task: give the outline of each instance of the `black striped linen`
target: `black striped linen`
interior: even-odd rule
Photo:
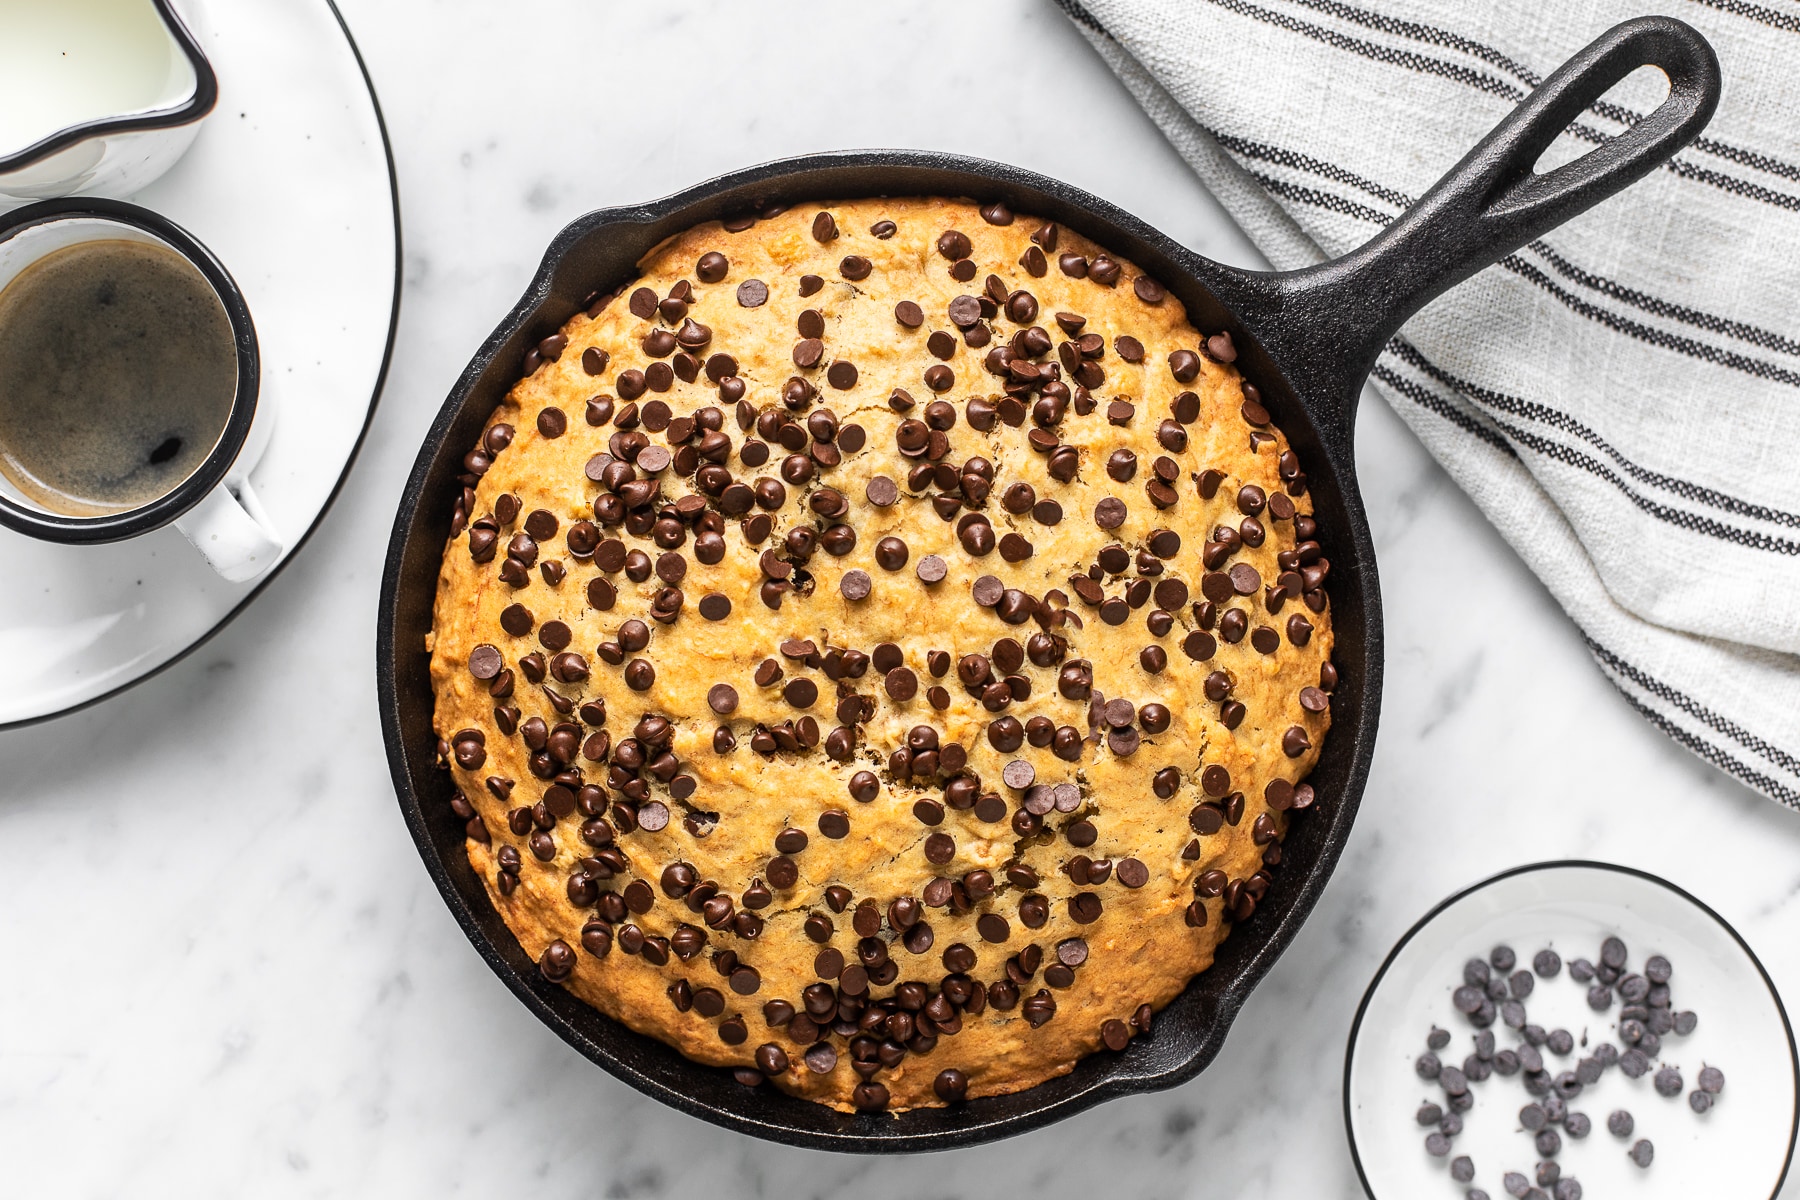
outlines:
[[[1706,133],[1650,178],[1482,273],[1416,316],[1381,356],[1371,382],[1527,561],[1579,626],[1597,665],[1636,711],[1674,741],[1752,789],[1800,808],[1800,0],[1674,0],[1659,7],[1699,28],[1720,52],[1725,98]],[[1559,63],[1614,23],[1649,10],[1645,0],[1470,4],[1447,0],[1056,0],[1276,267],[1298,267],[1346,252],[1393,219]],[[1570,160],[1654,110],[1666,85],[1653,70],[1625,81],[1566,131],[1541,166]]]

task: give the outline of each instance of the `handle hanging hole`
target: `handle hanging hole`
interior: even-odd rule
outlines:
[[[1651,113],[1667,100],[1670,90],[1669,79],[1662,69],[1653,65],[1644,65],[1637,68],[1609,89],[1546,147],[1532,166],[1532,175],[1546,174],[1580,158],[1622,133],[1639,119]]]

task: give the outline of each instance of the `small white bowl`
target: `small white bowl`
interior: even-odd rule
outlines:
[[[1769,977],[1743,939],[1710,908],[1672,884],[1631,868],[1571,860],[1517,867],[1448,898],[1420,920],[1396,945],[1371,982],[1352,1025],[1345,1065],[1344,1100],[1349,1147],[1366,1191],[1376,1200],[1461,1200],[1469,1186],[1481,1188],[1494,1200],[1507,1200],[1501,1176],[1515,1170],[1534,1180],[1539,1157],[1517,1114],[1532,1100],[1517,1075],[1470,1083],[1474,1102],[1448,1156],[1429,1156],[1414,1113],[1427,1100],[1447,1108],[1441,1087],[1418,1077],[1413,1066],[1434,1023],[1452,1034],[1440,1060],[1457,1066],[1474,1050],[1475,1029],[1451,1004],[1465,962],[1506,943],[1526,970],[1539,949],[1555,949],[1565,964],[1555,977],[1538,980],[1525,1002],[1530,1023],[1572,1032],[1578,1046],[1564,1059],[1540,1047],[1548,1071],[1572,1070],[1590,1046],[1606,1040],[1625,1050],[1615,1030],[1620,1001],[1601,1014],[1586,1006],[1587,986],[1571,981],[1566,963],[1581,956],[1597,963],[1602,939],[1618,935],[1629,947],[1628,971],[1640,971],[1648,956],[1660,953],[1672,963],[1672,1008],[1697,1013],[1699,1025],[1689,1037],[1666,1035],[1651,1072],[1633,1081],[1615,1066],[1568,1106],[1590,1117],[1594,1130],[1581,1141],[1565,1135],[1557,1161],[1592,1200],[1672,1196],[1773,1197],[1787,1173],[1800,1117],[1800,1065],[1787,1015]],[[1703,1064],[1720,1067],[1727,1081],[1711,1112],[1696,1116],[1687,1102]],[[1652,1086],[1656,1064],[1677,1065],[1685,1082],[1680,1096],[1664,1098]],[[1632,1113],[1637,1128],[1626,1140],[1610,1135],[1606,1118],[1619,1107]],[[1625,1152],[1641,1137],[1654,1143],[1655,1159],[1647,1171],[1632,1164]],[[1447,1167],[1459,1154],[1472,1157],[1476,1173],[1471,1185],[1452,1181]],[[1492,1027],[1499,1049],[1519,1045],[1520,1035],[1496,1019]]]
[[[218,96],[217,78],[193,36],[167,0],[46,0],[0,8],[0,211],[38,200],[77,195],[124,199],[160,177],[186,152]]]

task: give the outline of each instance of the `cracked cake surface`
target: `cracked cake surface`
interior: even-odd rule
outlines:
[[[896,1110],[1022,1090],[1141,1036],[1279,877],[1281,835],[1314,795],[1304,781],[1329,726],[1332,631],[1303,467],[1238,368],[1229,335],[1200,332],[1161,284],[1071,231],[995,206],[935,197],[808,204],[691,228],[646,255],[637,280],[591,303],[538,345],[468,457],[439,582],[430,647],[436,726],[473,868],[545,978],[691,1058],[841,1109]]]

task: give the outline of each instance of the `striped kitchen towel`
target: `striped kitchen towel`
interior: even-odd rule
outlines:
[[[1438,299],[1409,322],[1378,361],[1372,383],[1518,551],[1578,624],[1599,666],[1642,717],[1692,752],[1765,795],[1800,808],[1800,1],[1686,0],[1663,7],[1705,34],[1722,61],[1724,98],[1704,135],[1661,170]],[[1550,71],[1609,27],[1647,9],[1635,0],[1056,0],[1277,268],[1294,268],[1339,255],[1367,240],[1447,170]],[[1660,72],[1641,69],[1561,136],[1542,168],[1571,159],[1653,109],[1667,89]]]

